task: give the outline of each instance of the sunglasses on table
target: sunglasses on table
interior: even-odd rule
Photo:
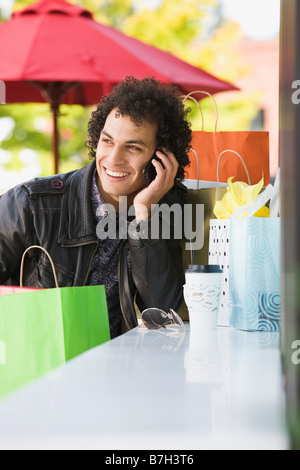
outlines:
[[[168,313],[158,308],[147,308],[142,312],[141,317],[142,321],[142,325],[149,329],[157,329],[162,328],[173,329],[184,328],[184,323],[176,312],[171,308]]]

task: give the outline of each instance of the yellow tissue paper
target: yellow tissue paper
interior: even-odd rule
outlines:
[[[249,202],[258,195],[263,187],[264,179],[263,181],[263,177],[260,182],[255,185],[248,185],[247,183],[238,181],[236,182],[232,182],[234,177],[229,177],[228,182],[229,186],[227,187],[227,191],[223,197],[220,201],[216,201],[213,212],[218,219],[225,219],[230,218],[233,212],[239,207]],[[270,217],[270,211],[268,207],[264,206],[256,212],[253,216],[262,217]],[[239,215],[238,217],[244,217],[248,214],[246,212]]]

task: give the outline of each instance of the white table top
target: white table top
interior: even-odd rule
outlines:
[[[0,449],[133,449],[163,450],[230,449],[289,449],[284,416],[284,401],[278,333],[246,332],[228,328],[219,328],[214,332],[205,332],[190,335],[188,323],[185,330],[179,334],[166,330],[149,331],[143,328],[137,328],[76,358],[51,373],[0,401]]]

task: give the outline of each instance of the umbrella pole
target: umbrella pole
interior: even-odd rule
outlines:
[[[58,120],[59,108],[58,104],[54,103],[56,104],[52,104],[51,109],[52,107],[53,121],[53,144],[54,164],[54,174],[58,174],[59,172],[59,141],[58,124]]]
[[[53,139],[52,143],[54,158],[54,173],[57,174],[59,173],[59,135],[58,128],[59,106],[68,90],[79,87],[80,83],[76,82],[48,82],[30,81],[31,84],[39,89],[42,95],[48,103],[50,103],[52,113],[53,121]]]

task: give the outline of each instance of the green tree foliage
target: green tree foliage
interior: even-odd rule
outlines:
[[[132,36],[137,37],[144,42],[151,44],[159,48],[172,53],[178,56],[183,56],[183,52],[201,32],[203,30],[202,21],[205,16],[203,7],[206,3],[211,5],[212,1],[200,2],[193,2],[186,0],[163,0],[155,10],[147,8],[127,18],[124,24],[123,31]]]
[[[167,51],[196,66],[201,67],[220,78],[234,82],[239,77],[247,72],[247,67],[233,47],[241,39],[241,32],[237,24],[221,21],[219,0],[166,0],[156,1],[153,7],[149,1],[144,3],[140,0],[67,0],[92,12],[95,20],[112,26],[138,39]],[[0,117],[10,116],[16,121],[13,133],[0,143],[2,149],[9,151],[13,157],[5,166],[10,169],[16,169],[22,166],[18,158],[21,148],[28,147],[35,150],[39,153],[43,174],[53,173],[53,164],[51,142],[51,133],[52,119],[48,104],[0,105]],[[60,172],[86,165],[89,161],[85,145],[88,121],[91,109],[78,106],[62,106],[59,120],[60,136]],[[257,95],[247,96],[242,96],[226,104],[217,100],[219,111],[219,129],[226,130],[231,129],[242,130],[248,128],[257,111]],[[214,126],[214,106],[210,99],[201,99],[201,107],[205,116],[205,130],[211,130]],[[187,102],[192,109],[190,117],[194,129],[202,128],[201,115],[193,103]],[[33,3],[33,0],[15,0],[12,10],[18,10]]]

